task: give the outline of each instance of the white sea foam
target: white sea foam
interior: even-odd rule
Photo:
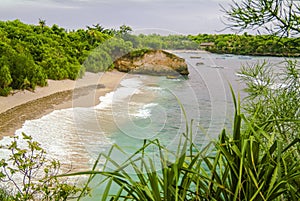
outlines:
[[[69,108],[71,109],[56,110],[47,115],[35,120],[27,120],[22,127],[15,132],[15,136],[20,137],[17,141],[18,147],[22,148],[28,148],[26,141],[22,140],[22,134],[23,132],[32,137],[34,141],[39,142],[41,146],[47,153],[46,158],[53,159],[59,160],[62,165],[62,171],[70,170],[68,168],[76,168],[77,171],[84,170],[94,163],[94,161],[99,153],[112,144],[108,138],[97,130],[89,129],[87,125],[84,127],[84,123],[80,124],[76,117],[81,117],[83,121],[87,121],[93,113],[92,108]],[[0,159],[7,159],[11,153],[10,151],[4,149],[0,149]],[[10,137],[5,137],[0,141],[0,145],[9,145],[12,140]],[[16,175],[16,182],[21,181],[21,175]]]
[[[157,107],[158,103],[148,103],[150,104],[143,105],[143,106],[139,108],[137,112],[131,115],[137,118],[140,118],[145,119],[151,117],[152,110],[156,105]]]
[[[107,108],[112,107],[112,103],[115,92],[112,92],[108,93],[104,96],[102,96],[99,98],[100,102],[100,103],[93,108],[97,109],[103,109]]]
[[[147,89],[154,91],[162,91],[163,89],[164,88],[153,86],[148,86]]]
[[[96,127],[98,126],[90,127],[88,123],[92,119],[93,124],[94,113],[93,108],[69,108],[71,109],[56,110],[49,114],[35,120],[29,120],[24,123],[21,129],[19,129],[15,132],[15,136],[19,136],[19,140],[23,132],[33,137],[33,140],[39,142],[43,148],[47,153],[47,157],[58,159],[63,164],[70,165],[74,163],[84,166],[89,165],[84,161],[90,161],[92,157],[95,157],[94,151],[100,153],[102,150],[113,143]],[[12,140],[8,137],[4,137],[0,142],[1,145],[8,145]],[[20,140],[17,144],[25,148],[26,143]],[[8,152],[3,152],[0,156],[7,158],[9,154]],[[82,162],[75,161],[77,160]]]
[[[127,98],[135,94],[137,94],[141,93],[141,90],[139,89],[141,86],[142,82],[136,78],[128,78],[130,79],[126,79],[122,80],[120,84],[121,86],[118,88],[113,92],[108,93],[104,96],[102,96],[99,98],[100,102],[101,103],[94,107],[94,108],[98,110],[107,109],[112,107],[114,103],[118,102],[123,101]]]

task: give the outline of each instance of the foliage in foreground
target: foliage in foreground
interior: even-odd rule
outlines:
[[[14,137],[10,144],[5,146],[1,146],[2,151],[9,153],[9,157],[0,161],[0,177],[1,185],[0,198],[5,201],[14,200],[18,201],[31,200],[65,200],[83,191],[84,190],[72,184],[68,181],[59,180],[56,176],[60,171],[60,165],[59,161],[47,159],[45,150],[29,136],[28,136],[23,133],[22,141],[18,140],[18,137]],[[88,189],[86,189],[84,193],[86,193]],[[24,141],[24,144],[19,144]]]
[[[286,60],[282,68],[270,64],[265,61],[262,63],[258,63],[252,66],[243,66],[239,72],[241,81],[246,84],[245,91],[247,92],[247,96],[244,101],[242,106],[249,116],[255,116],[255,122],[259,125],[260,123],[267,124],[264,128],[269,135],[278,138],[287,144],[292,142],[295,138],[299,137],[300,126],[299,122],[300,116],[300,67],[296,60]],[[300,147],[298,147],[298,156],[300,153]]]
[[[14,200],[13,196],[12,196],[4,189],[0,189],[0,200],[3,201],[13,201]]]
[[[300,194],[298,190],[300,182],[300,163],[299,156],[294,153],[296,147],[300,142],[299,137],[294,139],[291,143],[285,144],[279,139],[272,137],[265,129],[268,123],[257,125],[253,119],[248,119],[240,112],[239,103],[235,102],[236,109],[233,127],[231,133],[224,129],[221,133],[219,139],[201,151],[192,140],[192,131],[187,128],[179,145],[177,151],[173,152],[165,147],[157,140],[145,142],[143,146],[123,162],[115,161],[112,157],[115,152],[126,154],[122,149],[117,146],[112,147],[108,154],[100,154],[98,160],[106,159],[101,171],[96,170],[97,162],[92,171],[73,174],[78,175],[86,174],[90,175],[88,183],[95,179],[95,175],[101,175],[102,180],[98,181],[103,187],[101,200],[222,200],[226,201],[239,200],[300,200]],[[160,154],[157,161],[153,155],[148,155],[149,151]]]
[[[107,154],[100,154],[92,170],[85,172],[56,176],[59,165],[56,161],[46,161],[44,150],[28,136],[22,135],[29,149],[20,148],[15,138],[7,147],[12,153],[8,161],[1,160],[1,182],[11,182],[18,191],[13,198],[3,190],[0,194],[4,200],[28,200],[32,199],[51,200],[65,200],[72,195],[78,194],[78,201],[84,197],[90,183],[101,176],[96,182],[102,185],[101,200],[222,200],[226,201],[237,200],[300,200],[300,195],[298,188],[300,181],[300,158],[296,150],[300,143],[299,130],[295,131],[297,136],[289,143],[275,136],[280,134],[274,130],[270,136],[269,121],[257,123],[255,117],[247,118],[240,112],[239,103],[235,101],[235,113],[232,131],[223,130],[217,140],[201,150],[193,142],[193,132],[188,128],[192,126],[186,125],[186,130],[179,142],[177,150],[173,151],[166,148],[157,140],[150,141],[145,140],[144,145],[132,155],[128,155],[124,162],[115,161],[112,157],[116,154],[127,155],[124,151],[115,144]],[[81,189],[65,183],[60,183],[61,178],[80,175],[89,175],[86,185]],[[106,160],[101,171],[96,170],[98,163],[102,159]],[[24,176],[20,185],[14,177],[17,173]],[[45,175],[36,180],[41,174]],[[299,119],[294,120],[299,123]],[[38,173],[39,169],[43,171]]]
[[[242,31],[246,29],[257,30],[259,34],[261,30],[268,33],[277,35],[282,36],[291,36],[289,35],[298,36],[300,33],[300,23],[299,19],[300,9],[299,2],[295,0],[245,0],[237,1],[233,0],[230,6],[226,8],[222,7],[222,9],[225,14],[225,22],[228,27],[236,31],[237,30]]]

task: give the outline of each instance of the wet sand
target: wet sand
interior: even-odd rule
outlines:
[[[121,81],[127,74],[116,71],[101,73],[88,73],[81,79],[75,80],[77,81],[67,80],[58,81],[48,80],[48,87],[38,87],[34,92],[26,91],[20,91],[7,97],[0,97],[0,140],[5,136],[12,136],[17,129],[21,128],[25,121],[39,118],[55,110],[74,107],[90,107],[99,104],[99,97],[104,95],[109,92],[114,91],[118,86]]]

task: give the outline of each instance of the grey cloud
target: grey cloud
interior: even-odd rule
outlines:
[[[48,25],[56,24],[69,29],[85,28],[85,26],[98,23],[104,26],[116,28],[123,24],[131,26],[135,29],[164,29],[187,34],[191,33],[194,34],[201,32],[206,32],[213,33],[217,30],[223,28],[219,19],[222,14],[218,5],[222,0],[162,0],[73,0],[15,0],[15,6],[10,5],[9,9],[0,6],[0,19],[3,20],[19,19],[24,22],[36,24],[39,18],[45,19]]]

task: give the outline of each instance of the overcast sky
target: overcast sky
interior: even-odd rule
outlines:
[[[221,20],[223,14],[220,10],[219,4],[226,6],[232,0],[0,0],[0,20],[10,20],[19,19],[25,23],[38,24],[39,19],[46,20],[46,24],[49,26],[56,24],[68,29],[73,29],[84,28],[88,25],[99,24],[107,28],[117,28],[121,25],[125,24],[132,27],[136,32],[140,32],[147,33],[147,32],[192,34],[203,33],[216,33],[224,27]]]

